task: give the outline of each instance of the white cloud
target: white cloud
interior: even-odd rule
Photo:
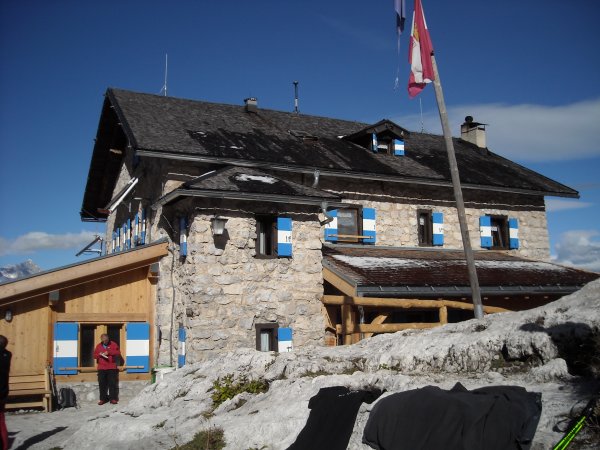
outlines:
[[[90,231],[82,231],[78,233],[52,234],[44,232],[30,232],[9,241],[8,239],[0,237],[0,255],[16,254],[27,254],[42,250],[69,249],[82,247],[89,243],[93,239],[96,234]]]
[[[590,202],[583,202],[576,200],[571,200],[551,198],[545,198],[546,210],[548,212],[555,212],[576,209],[580,209],[589,207],[595,205]]]
[[[600,272],[600,240],[596,239],[600,236],[600,232],[596,230],[572,230],[561,234],[559,241],[556,245],[556,254],[553,258],[557,263],[575,267],[591,271]]]
[[[600,126],[600,98],[559,106],[534,105],[530,104],[510,105],[500,103],[461,105],[448,108],[448,116],[454,135],[459,136],[459,127],[467,115],[473,116],[475,121],[487,123],[487,145],[492,151],[508,158],[523,161],[553,161],[600,156]],[[424,127],[426,131],[441,134],[438,110],[424,113]],[[400,125],[412,130],[421,130],[421,117],[415,114],[391,119]]]

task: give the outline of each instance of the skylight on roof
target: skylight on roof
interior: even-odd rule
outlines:
[[[274,178],[267,176],[261,176],[245,174],[239,174],[234,178],[238,181],[256,181],[265,183],[269,184],[273,184],[277,182],[278,181]]]
[[[314,141],[318,140],[318,137],[309,133],[305,131],[299,130],[289,130],[289,132],[292,136],[297,137],[303,140]]]

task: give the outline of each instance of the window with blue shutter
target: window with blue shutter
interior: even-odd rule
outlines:
[[[77,323],[57,322],[54,327],[53,358],[54,373],[57,375],[75,375],[79,372],[74,368],[78,367],[78,336],[79,326]],[[66,369],[71,367],[71,371]]]
[[[377,153],[378,151],[378,142],[377,135],[374,133],[372,133],[372,136],[371,149],[373,153]]]
[[[363,208],[363,236],[369,236],[361,241],[365,244],[376,244],[376,212],[374,208]]]
[[[492,248],[492,239],[491,220],[491,216],[480,216],[480,232],[481,248]]]
[[[518,219],[514,218],[509,218],[508,225],[509,223],[509,248],[512,249],[518,249],[519,247],[518,224]]]
[[[292,257],[292,219],[284,217],[277,217],[277,253],[279,257]]]
[[[150,325],[147,323],[126,323],[126,359],[127,373],[149,373],[150,353],[150,347],[149,343],[150,339]],[[129,368],[129,367],[139,366],[137,368]]]
[[[434,246],[443,246],[444,242],[443,216],[443,213],[437,212],[432,212],[432,235],[433,237],[432,242]]]
[[[337,210],[334,209],[327,212],[329,216],[333,217],[333,220],[325,225],[324,234],[324,238],[326,241],[335,242],[337,241],[338,228],[337,215]]]

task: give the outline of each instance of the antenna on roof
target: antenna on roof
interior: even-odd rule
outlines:
[[[165,98],[167,95],[167,84],[168,64],[168,55],[166,52],[165,57],[165,69],[164,84],[159,93],[159,94],[163,94],[164,91],[164,93]]]
[[[421,133],[425,132],[424,131],[424,126],[423,113],[421,97],[419,97],[420,110],[421,126]]]
[[[297,115],[299,113],[298,102],[298,81],[293,81],[295,93],[294,107],[294,111]]]
[[[82,249],[75,255],[77,257],[85,253],[87,254],[90,253],[95,253],[101,255],[102,253],[102,244],[103,240],[100,235],[96,235],[94,239]],[[95,243],[100,242],[100,247],[99,249],[95,249],[91,248]]]

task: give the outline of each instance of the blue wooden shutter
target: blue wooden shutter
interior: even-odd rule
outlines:
[[[180,368],[184,366],[186,362],[186,331],[184,326],[180,325],[178,335],[178,367]]]
[[[491,222],[491,216],[480,216],[480,229],[481,247],[486,248],[492,248]]]
[[[405,155],[405,150],[404,141],[398,139],[394,139],[394,155],[398,156],[402,156]]]
[[[150,359],[149,354],[149,347],[150,327],[148,323],[126,323],[126,366],[141,366],[141,368],[132,369],[128,368],[126,373],[149,373],[149,363]]]
[[[277,252],[279,257],[292,257],[292,219],[284,217],[277,217]]]
[[[142,208],[141,215],[141,243],[143,246],[146,242],[145,243],[146,237],[146,210]]]
[[[518,225],[518,219],[514,218],[509,218],[509,248],[512,249],[517,249],[519,248]]]
[[[186,218],[182,216],[179,219],[180,231],[179,235],[180,247],[180,256],[183,257],[187,256],[187,222]]]
[[[73,323],[57,322],[54,327],[54,341],[53,356],[54,373],[58,375],[75,375],[79,372],[76,370],[65,370],[65,368],[74,368],[78,367],[78,323]]]
[[[139,213],[136,213],[134,221],[133,245],[136,246],[140,245],[139,234],[140,223],[139,218]]]
[[[128,236],[127,229],[127,224],[125,221],[122,226],[122,243],[121,241],[122,250],[124,250],[124,251],[128,249],[127,244],[127,234]]]
[[[119,226],[116,231],[117,235],[117,241],[116,250],[118,253],[121,249],[121,229]]]
[[[332,217],[333,217],[333,220],[325,225],[324,235],[324,239],[327,241],[336,242],[337,240],[338,229],[337,222],[337,210],[331,210],[326,213]]]
[[[125,227],[126,225],[126,233],[127,231],[126,238],[126,247],[127,249],[131,249],[132,248],[131,235],[131,219],[128,218]]]
[[[443,246],[444,242],[443,216],[443,213],[437,212],[432,212],[433,232],[433,246]]]
[[[371,148],[373,153],[377,153],[378,151],[378,142],[377,135],[374,133],[372,133],[372,139]]]
[[[278,328],[278,352],[280,353],[285,352],[289,352],[293,350],[292,337],[292,328]]]
[[[117,251],[117,233],[114,231],[113,230],[112,237],[112,245],[111,252],[113,253]]]
[[[376,240],[376,212],[374,208],[363,208],[363,236],[369,236],[369,238],[363,239],[363,243],[368,244],[375,244]]]

